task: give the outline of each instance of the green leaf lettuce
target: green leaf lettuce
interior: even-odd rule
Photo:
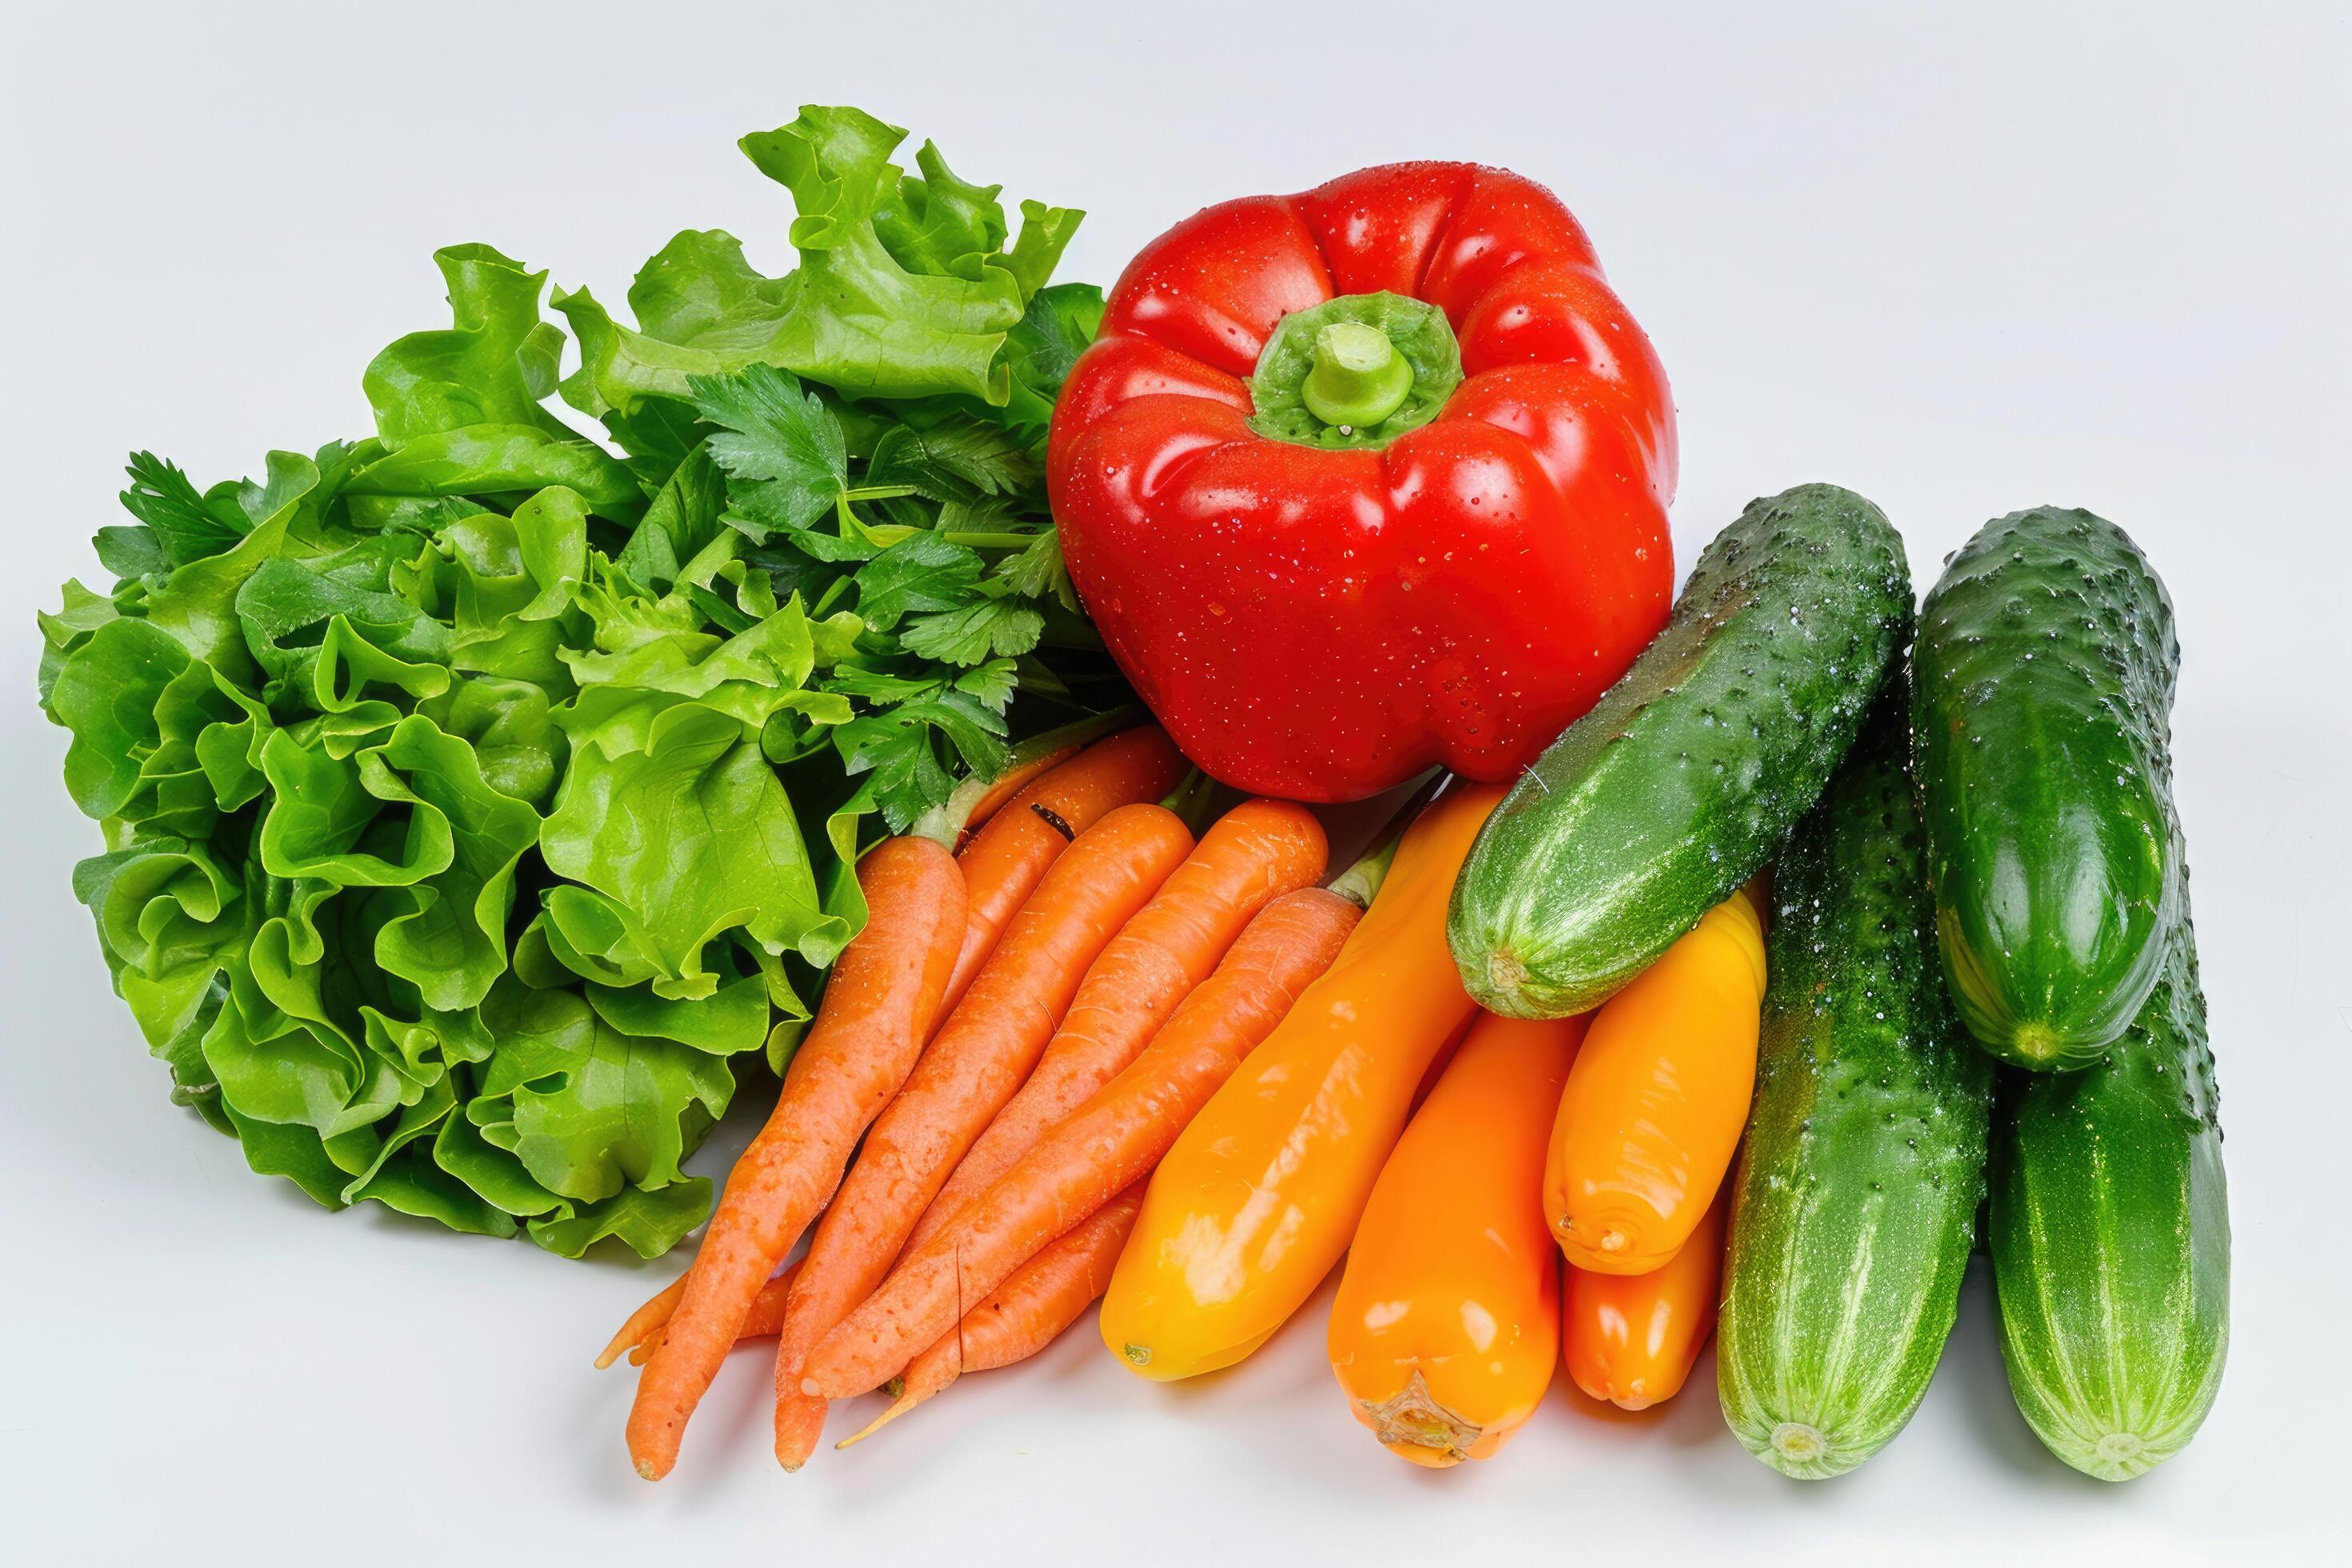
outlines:
[[[712,1189],[683,1163],[730,1103],[747,1059],[782,1071],[824,972],[865,919],[853,866],[861,846],[946,800],[959,773],[1000,768],[1009,733],[1123,695],[1072,609],[1038,476],[1045,411],[1099,310],[1099,292],[1046,280],[1079,215],[1027,203],[1015,233],[993,188],[962,181],[928,142],[907,172],[890,159],[906,134],[853,109],[815,109],[742,146],[793,197],[795,270],[764,276],[726,233],[682,232],[644,266],[627,294],[635,326],[484,244],[439,250],[449,322],[400,336],[362,374],[373,430],[310,453],[268,452],[259,478],[200,488],[169,461],[135,454],[118,522],[94,541],[110,588],[70,583],[41,625],[40,701],[68,733],[65,788],[103,838],[73,877],[115,985],[181,1102],[238,1140],[249,1164],[335,1206],[367,1201],[469,1233],[529,1238],[569,1257],[609,1238],[652,1257],[701,1223]],[[557,392],[603,429],[583,434],[550,403]]]

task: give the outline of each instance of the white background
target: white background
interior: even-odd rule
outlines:
[[[2344,1543],[2347,1273],[2341,1161],[2352,1090],[2352,716],[2346,628],[2352,47],[2340,5],[2073,7],[1725,6],[1643,18],[1633,6],[1150,4],[513,6],[27,7],[5,41],[0,432],[7,563],[0,644],[5,1014],[0,1074],[0,1554],[19,1563],[172,1562],[1142,1562],[1855,1560],[2271,1560]],[[727,226],[780,271],[787,206],[731,146],[809,100],[854,102],[940,140],[959,171],[1092,212],[1063,273],[1108,282],[1141,241],[1205,203],[1413,155],[1503,163],[1552,184],[1580,216],[1673,375],[1686,461],[1675,529],[1683,563],[1752,495],[1825,478],[1871,495],[1905,530],[1918,579],[1989,516],[2044,500],[2091,506],[2131,529],[2171,584],[2186,656],[2175,726],[2234,1191],[2235,1330],[2229,1375],[2201,1438],[2170,1466],[2124,1488],[2086,1481],[2043,1455],[2008,1402],[1979,1276],[1925,1408],[1895,1445],[1848,1479],[1800,1487],[1754,1463],[1721,1427],[1708,1363],[1663,1414],[1617,1418],[1567,1394],[1495,1462],[1431,1476],[1384,1456],[1350,1420],[1322,1362],[1320,1303],[1237,1373],[1174,1389],[1126,1376],[1083,1326],[1034,1364],[974,1379],[883,1439],[785,1477],[768,1459],[761,1354],[734,1362],[658,1489],[632,1477],[619,1440],[628,1375],[587,1367],[607,1330],[682,1261],[572,1263],[366,1212],[333,1215],[244,1169],[236,1146],[169,1105],[68,889],[70,863],[98,846],[58,784],[63,739],[33,707],[34,611],[89,559],[128,448],[152,445],[207,481],[366,426],[359,369],[392,336],[444,321],[432,247],[478,238],[616,300],[635,266],[679,226]]]

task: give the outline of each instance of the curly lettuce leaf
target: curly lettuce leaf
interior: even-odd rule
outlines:
[[[400,900],[410,907],[386,919],[374,938],[374,959],[387,973],[410,982],[426,1007],[451,1013],[479,1003],[506,967],[505,933],[518,864],[538,840],[541,818],[530,806],[493,788],[485,777],[474,749],[419,714],[399,722],[383,747],[361,753],[362,783],[380,800],[408,805],[412,819],[432,813],[447,821],[452,849],[448,865],[415,884]]]
[[[601,515],[627,521],[643,508],[643,489],[626,465],[578,435],[542,405],[555,386],[564,333],[539,315],[547,273],[530,271],[487,245],[461,245],[438,250],[434,258],[447,285],[454,326],[410,333],[383,349],[369,365],[362,383],[376,421],[378,453],[357,464],[342,483],[350,496],[374,500],[492,496],[567,486]]]
[[[470,506],[435,533],[429,553],[409,563],[415,597],[446,626],[451,640],[448,663],[460,673],[530,682],[559,700],[573,687],[562,651],[580,638],[584,624],[572,600],[587,567],[589,502],[567,487],[541,489],[508,513]]]
[[[611,1025],[579,992],[529,989],[509,982],[485,1005],[485,1022],[502,1043],[483,1071],[479,1106],[503,1105],[505,1120],[471,1117],[488,1141],[512,1153],[532,1178],[564,1198],[600,1202],[632,1185],[662,1187],[686,1179],[678,1163],[728,1104],[733,1081],[721,1058],[673,1040],[628,1034]]]
[[[565,401],[621,434],[649,399],[686,401],[691,378],[729,375],[756,363],[781,367],[856,398],[967,397],[1000,408],[1015,394],[1014,336],[1081,219],[1078,211],[1024,202],[1020,233],[1011,240],[997,186],[976,186],[956,176],[931,142],[918,150],[913,175],[889,161],[908,132],[854,109],[808,106],[792,124],[741,139],[751,163],[790,190],[798,212],[789,232],[800,266],[783,278],[766,277],[750,265],[734,237],[719,231],[683,231],[646,264],[627,295],[637,326],[623,326],[584,289],[553,296],[582,345],[582,367],[562,384]],[[1040,425],[1033,388],[1024,416]]]
[[[517,1232],[569,1253],[608,1235],[648,1252],[663,1249],[708,1212],[709,1184],[672,1174],[732,1089],[728,1057],[760,1049],[806,1016],[771,954],[739,955],[737,941],[829,956],[856,917],[828,904],[805,851],[772,916],[754,909],[689,960],[654,904],[642,973],[593,997],[597,1036],[573,1069],[550,1074],[543,1038],[500,1036],[492,992],[512,983],[508,936],[521,874],[547,879],[540,810],[553,804],[572,748],[557,709],[576,691],[570,658],[588,659],[592,683],[646,710],[691,709],[720,723],[756,761],[760,718],[788,701],[838,701],[801,691],[815,642],[799,609],[725,577],[724,550],[686,565],[697,581],[768,614],[733,638],[702,633],[683,594],[660,616],[614,592],[586,544],[586,502],[558,488],[503,511],[459,505],[430,536],[344,536],[327,553],[296,552],[280,517],[268,536],[278,549],[206,583],[209,612],[237,637],[215,641],[233,679],[142,613],[215,556],[103,599],[82,589],[45,622],[51,715],[70,729],[69,791],[121,843],[77,873],[115,982],[183,1100],[241,1139],[249,1163],[335,1205],[367,1200],[484,1235]],[[790,805],[762,761],[767,795],[745,820],[795,848]],[[656,996],[645,982],[683,970],[698,1001]],[[739,537],[704,519],[677,534]],[[518,1129],[513,1149],[482,1137],[482,1128]],[[557,994],[590,994],[575,973]],[[629,1147],[598,1145],[625,1126]]]
[[[770,279],[747,262],[739,240],[723,231],[688,231],[678,234],[641,268],[626,297],[638,326],[624,327],[585,289],[554,292],[551,304],[566,318],[580,343],[581,366],[560,385],[564,401],[583,413],[604,419],[633,417],[646,399],[685,399],[690,377],[725,374],[752,363],[780,363],[777,338],[799,287],[793,277]]]
[[[540,318],[539,300],[549,275],[531,272],[491,247],[471,243],[436,250],[433,258],[446,283],[454,326],[410,333],[389,345],[370,363],[362,380],[382,441],[394,449],[421,437],[478,426],[525,426],[562,439],[572,434],[541,405],[555,385],[564,334]]]
[[[906,257],[893,254],[877,223],[879,215],[906,245],[914,230],[883,203],[900,195],[901,173],[887,158],[907,132],[856,110],[810,108],[787,127],[743,137],[740,146],[759,169],[791,190],[798,211],[789,234],[802,258],[795,300],[773,340],[778,363],[856,396],[909,398],[956,392],[1001,405],[1010,395],[1010,371],[1001,361],[1006,335],[1021,318],[1025,302],[1016,273],[988,256],[967,256],[961,272],[945,270],[954,263],[935,251],[911,247]]]
[[[625,464],[581,439],[554,437],[533,426],[482,424],[420,437],[357,470],[347,486],[352,496],[408,498],[502,495],[562,485],[580,494],[601,515],[626,521],[642,510],[643,489]]]
[[[770,955],[796,952],[813,963],[826,963],[852,933],[824,910],[804,842],[783,788],[753,736],[727,713],[698,704],[671,710],[646,748],[610,756],[598,745],[578,742],[562,793],[541,831],[541,848],[550,868],[573,884],[551,893],[547,908],[551,923],[583,950],[622,951],[621,973],[647,975],[656,996],[688,998],[709,996],[718,984],[703,950],[736,930]]]
[[[178,1070],[189,1061],[187,1030],[199,1024],[217,982],[241,957],[248,935],[241,918],[242,879],[236,863],[226,863],[205,842],[159,834],[78,864],[73,877],[76,898],[90,910],[118,992],[128,1005],[152,1051],[173,1061],[183,1085],[198,1080]],[[200,1083],[214,1082],[207,1069]]]

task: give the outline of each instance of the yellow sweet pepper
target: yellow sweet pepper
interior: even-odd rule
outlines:
[[[1477,831],[1505,793],[1501,785],[1456,786],[1433,803],[1405,832],[1372,905],[1331,966],[1202,1110],[1162,1159],[1102,1305],[1100,1331],[1121,1363],[1143,1376],[1171,1381],[1230,1365],[1248,1356],[1307,1300],[1347,1248],[1371,1188],[1405,1124],[1415,1092],[1438,1052],[1461,1030],[1474,1010],[1445,943],[1445,916],[1453,882]]]
[[[1718,906],[1596,1013],[1557,1110],[1544,1180],[1544,1212],[1570,1265],[1601,1274],[1643,1274],[1672,1259],[1706,1215],[1735,1153],[1752,1096],[1766,970],[1759,910],[1744,889]]]

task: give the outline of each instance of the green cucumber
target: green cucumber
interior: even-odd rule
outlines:
[[[2138,549],[2121,530],[2085,510],[2036,508],[1991,521],[1957,555],[1926,600],[1914,661],[1916,772],[1927,828],[1941,950],[1955,1004],[1970,1032],[1998,1057],[2030,1068],[2074,1068],[2096,1060],[2141,1008],[2161,970],[2180,884],[2168,743],[2178,655],[2168,596]]]
[[[1457,881],[1449,914],[1448,940],[1466,989],[1486,1009],[1525,1018],[1584,1012],[1622,986],[1762,866],[1798,817],[1813,803],[1853,739],[1910,621],[1912,593],[1901,540],[1876,506],[1836,486],[1811,484],[1753,503],[1705,550],[1663,630],[1623,676],[1524,773],[1483,828]]]
[[[2230,1230],[2215,1081],[2185,883],[2158,984],[2136,1019],[2094,1068],[2072,1074],[2005,1072],[1993,1141],[1990,1239],[2004,1358],[2015,1403],[2046,1447],[2072,1467],[2102,1479],[2125,1480],[2159,1464],[2189,1442],[2210,1407],[2223,1371],[2229,1331]]]
[[[1783,1474],[1806,1480],[1839,1475],[1869,1458],[1906,1424],[1928,1384],[1954,1321],[1984,1186],[1992,1062],[1966,1038],[1951,1014],[1934,950],[1933,908],[1924,877],[1924,846],[1907,773],[1907,690],[1893,679],[1820,804],[1799,825],[1776,867],[1756,1095],[1735,1181],[1718,1343],[1718,1393],[1727,1422],[1750,1453]]]

